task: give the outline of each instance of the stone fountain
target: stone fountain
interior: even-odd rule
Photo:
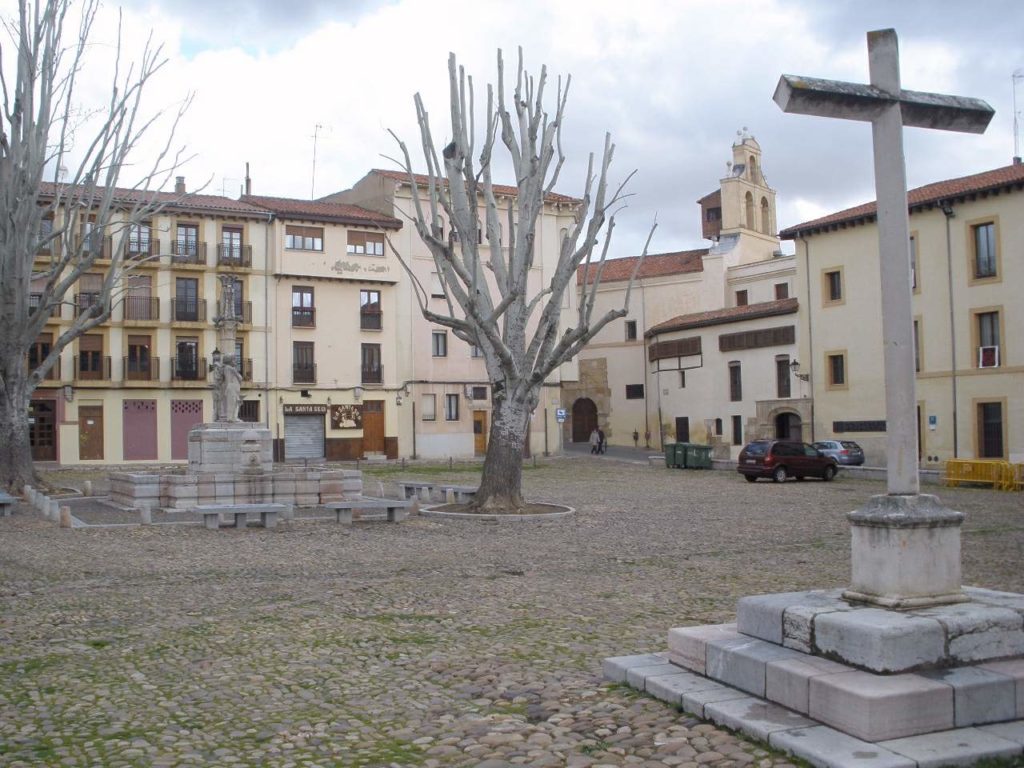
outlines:
[[[171,474],[124,472],[111,474],[111,500],[123,506],[189,510],[201,504],[283,503],[294,506],[312,506],[359,496],[362,489],[361,472],[354,470],[274,469],[272,454],[272,434],[266,426],[241,421],[238,417],[242,379],[233,353],[238,322],[235,305],[233,278],[220,275],[222,287],[221,302],[214,323],[218,330],[218,347],[212,355],[212,380],[214,421],[192,427],[188,439],[188,466],[185,474]]]

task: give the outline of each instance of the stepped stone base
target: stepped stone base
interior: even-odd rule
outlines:
[[[969,762],[983,758],[1024,755],[1024,595],[974,588],[962,589],[969,602],[901,612],[844,602],[840,590],[760,595],[740,600],[736,624],[673,628],[668,632],[668,653],[605,659],[605,677],[627,684],[681,708],[787,750],[819,766],[919,766]]]

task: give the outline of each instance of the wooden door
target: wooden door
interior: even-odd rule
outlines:
[[[79,418],[79,460],[103,460],[104,456],[103,421],[103,406],[79,406],[78,410]]]
[[[363,446],[364,455],[372,453],[385,453],[385,422],[384,401],[364,401],[362,408]]]
[[[572,408],[572,430],[573,442],[589,442],[591,432],[597,427],[598,422],[596,405],[590,398],[581,398],[574,402]]]
[[[474,447],[474,455],[481,456],[486,454],[487,438],[487,410],[473,410],[473,417]]]
[[[51,400],[32,400],[29,409],[29,434],[32,457],[34,461],[56,461],[56,433],[55,402]]]

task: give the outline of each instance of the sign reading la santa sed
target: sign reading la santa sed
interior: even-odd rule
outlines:
[[[285,404],[281,407],[284,415],[296,415],[305,414],[322,415],[327,413],[328,406],[319,404]]]

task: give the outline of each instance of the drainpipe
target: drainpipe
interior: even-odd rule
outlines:
[[[265,414],[264,419],[265,425],[269,428],[271,402],[270,389],[271,384],[270,345],[270,329],[271,325],[270,318],[269,293],[270,261],[270,231],[274,214],[269,212],[265,229],[264,268],[264,311],[265,315],[264,338],[265,380],[264,384],[265,398]],[[246,184],[246,194],[249,194],[250,182],[247,163]]]
[[[806,289],[807,297],[807,328],[809,361],[808,366],[808,384],[810,388],[810,413],[811,419],[810,442],[814,442],[816,438],[815,433],[815,419],[814,376],[814,366],[815,356],[813,350],[813,325],[811,315],[812,311],[811,294],[811,277],[809,263],[810,245],[806,237],[801,236],[799,240],[803,243],[805,250],[805,273],[807,281]]]
[[[941,204],[941,209],[945,217],[946,246],[947,254],[947,274],[949,297],[950,344],[951,356],[953,452],[954,458],[958,458],[958,384],[955,327],[955,315],[952,268],[951,237],[951,219],[955,216],[951,203],[944,200]]]

